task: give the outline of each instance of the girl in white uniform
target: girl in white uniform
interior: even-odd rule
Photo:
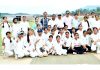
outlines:
[[[90,26],[88,19],[85,15],[83,18],[85,19],[81,22],[83,29],[83,30],[87,30]]]
[[[36,47],[35,49],[34,45],[36,38],[34,34],[34,33],[33,29],[30,29],[29,27],[28,32],[28,33],[24,40],[25,42],[24,46],[25,44],[25,49],[28,53],[29,51],[29,56],[34,57],[38,56],[37,52],[36,51]]]
[[[51,34],[53,37],[53,41],[56,41],[56,37],[58,34],[57,35],[55,31],[54,30],[54,29],[51,30]]]
[[[58,33],[57,24],[56,26],[55,24],[53,28],[54,29],[56,36]]]
[[[17,19],[15,18],[13,19],[12,30],[12,34],[14,38],[16,38],[20,29],[19,30],[19,25]]]
[[[81,39],[83,35],[83,32],[82,25],[81,23],[78,27],[78,29],[77,33],[79,34],[79,38]]]
[[[97,48],[100,48],[100,33],[99,35],[98,30],[95,26],[93,29],[93,34],[91,36],[92,41],[91,50],[93,51],[97,51]]]
[[[56,41],[54,43],[54,48],[56,52],[57,55],[67,55],[67,51],[64,49],[62,49],[62,46],[65,44],[60,40],[60,36],[58,34],[56,37]]]
[[[47,28],[44,28],[43,36],[42,34],[44,40],[46,41],[44,42],[47,42],[49,37],[50,33],[49,33]]]
[[[51,25],[48,25],[48,32],[51,33]]]
[[[38,36],[37,34],[36,39],[35,44],[34,44],[39,57],[48,56],[47,52],[48,50],[45,42],[42,35],[42,29],[38,29],[37,33],[38,31]]]
[[[58,36],[59,34],[60,37],[62,42],[64,42],[65,35],[64,30],[63,28],[60,28]]]
[[[14,41],[12,37],[11,39],[11,32],[6,32],[6,36],[3,41],[4,50],[4,54],[7,56],[13,56],[14,54]]]
[[[83,47],[80,45],[82,45],[81,40],[79,37],[79,34],[77,33],[74,34],[74,40],[73,38],[72,42],[73,54],[83,54],[84,52]]]
[[[54,46],[53,37],[54,36],[50,35],[48,41],[47,40],[46,44],[48,48],[49,49],[48,54],[55,54]]]
[[[6,32],[11,31],[11,27],[8,22],[7,17],[3,17],[3,21],[1,25],[2,29],[1,30],[2,41],[5,36],[6,38]]]
[[[76,30],[73,26],[72,29],[71,37],[74,38],[74,34],[76,33]]]

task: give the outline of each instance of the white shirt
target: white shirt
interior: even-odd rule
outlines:
[[[2,27],[2,29],[1,30],[2,40],[5,36],[6,38],[6,32],[11,31],[11,25],[9,28],[8,24],[10,23],[4,23],[4,28]],[[1,26],[3,26],[3,24],[1,25]]]
[[[91,34],[91,39],[94,41],[98,40],[99,38],[100,40],[100,34],[99,33],[95,34],[93,34],[95,33]]]
[[[28,44],[27,40],[27,36],[24,37],[25,46],[29,46],[30,43],[32,47],[33,45],[34,47],[35,40],[36,42],[36,37],[33,35],[29,36],[29,38],[30,42]]]
[[[91,18],[91,16],[88,20],[90,25],[90,28],[93,28],[95,24],[95,18]]]
[[[62,42],[64,42],[65,34],[64,32],[61,36],[61,34],[57,34],[60,36]]]
[[[3,42],[4,42],[5,46],[5,50],[12,50],[14,47],[14,41],[11,37],[12,42],[10,44],[10,39],[9,39],[6,37]]]
[[[79,19],[76,20],[75,17],[72,21],[72,27],[76,27],[74,28],[78,29],[78,26],[80,23]]]
[[[45,34],[47,33],[43,33],[43,35],[42,35],[44,40],[46,41],[44,42],[47,42],[49,38],[50,34],[50,33]]]
[[[82,45],[86,45],[90,46],[90,44],[89,40],[90,42],[89,37],[87,34],[86,37],[84,35],[81,40],[82,41]]]
[[[56,24],[58,28],[63,28],[64,26],[63,20],[61,19],[56,19]]]
[[[75,40],[77,39],[73,39],[72,42],[72,47],[79,47],[83,44],[81,44],[81,40],[79,39]]]
[[[79,35],[80,40],[83,36],[83,29],[82,31],[78,30],[77,32]]]
[[[56,20],[49,20],[48,25],[51,25],[51,28],[55,27],[53,26],[56,25]]]
[[[69,38],[65,37],[64,40],[64,45],[65,43],[66,47],[70,47],[72,43],[72,38],[70,36]]]
[[[36,48],[40,48],[40,47],[43,47],[43,45],[45,45],[45,40],[43,39],[43,36],[36,36],[36,41],[35,42],[38,41],[36,45]],[[38,41],[39,40],[39,41]]]
[[[63,24],[64,22],[67,26],[68,24],[68,29],[71,29],[72,27],[72,21],[73,17],[69,16],[69,17],[64,16],[63,19]]]
[[[28,29],[30,27],[28,22],[26,20],[25,22],[21,21],[19,25],[20,27],[20,31],[22,27],[22,29],[27,35]]]
[[[14,46],[15,44],[16,50],[17,52],[21,52],[25,47],[24,48],[25,42],[24,38],[18,39],[20,38],[16,38],[15,41]]]
[[[94,27],[97,27],[99,30],[100,26],[100,20],[96,21],[95,22]]]
[[[46,44],[49,49],[53,47],[54,46],[54,42],[53,41],[51,42],[48,40],[46,43]]]
[[[59,44],[56,40],[54,43],[54,48],[57,50],[61,50],[62,48],[63,42],[61,40]]]
[[[88,23],[84,21],[81,22],[83,29],[83,30],[87,30],[88,28]]]
[[[17,24],[15,24],[13,23],[12,27],[12,31],[13,37],[15,37],[16,38],[19,31],[20,30],[18,22]]]

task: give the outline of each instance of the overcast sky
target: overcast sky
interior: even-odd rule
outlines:
[[[81,8],[79,7],[84,7],[90,5],[100,5],[100,0],[0,0],[0,12],[13,13],[22,13],[37,14],[41,14],[45,11],[46,11],[51,14],[56,13],[61,13],[65,11],[66,10],[73,10]]]

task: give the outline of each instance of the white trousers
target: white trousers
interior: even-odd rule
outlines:
[[[67,54],[67,51],[64,49],[60,48],[56,47],[58,48],[55,48],[56,52],[58,55],[62,55],[63,53],[63,55]]]
[[[14,54],[15,53],[11,50],[4,50],[4,54],[6,54],[8,56],[13,56]]]
[[[100,42],[98,42],[97,45],[97,53],[100,53]]]
[[[37,45],[36,49],[38,56],[42,56],[47,55],[46,49],[48,48],[43,49],[46,51],[42,52],[40,51],[40,47],[38,46]]]
[[[95,46],[93,42],[91,48],[92,51],[97,51],[95,52],[100,53],[100,42],[97,42]]]

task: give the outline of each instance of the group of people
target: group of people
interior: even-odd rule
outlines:
[[[35,19],[35,23],[31,26],[30,26],[26,16],[22,16],[22,17],[21,21],[18,21],[17,18],[15,18],[13,19],[13,23],[14,24],[10,25],[7,19],[7,17],[3,17],[2,24],[1,22],[0,26],[2,30],[1,29],[2,42],[2,46],[4,49],[4,55],[7,56],[15,56],[16,59],[23,58],[24,56],[37,57],[44,57],[50,55],[59,55],[76,54],[84,54],[88,52],[95,51],[96,53],[100,53],[100,24],[99,15],[97,15],[93,12],[90,14],[85,14],[82,18],[82,19],[79,18],[79,14],[77,14],[71,15],[69,11],[66,11],[66,13],[63,17],[61,14],[55,15],[54,13],[51,17],[51,18],[52,19],[48,18],[47,12],[44,12],[43,15],[44,16],[43,18],[39,20],[39,17],[36,17]]]

